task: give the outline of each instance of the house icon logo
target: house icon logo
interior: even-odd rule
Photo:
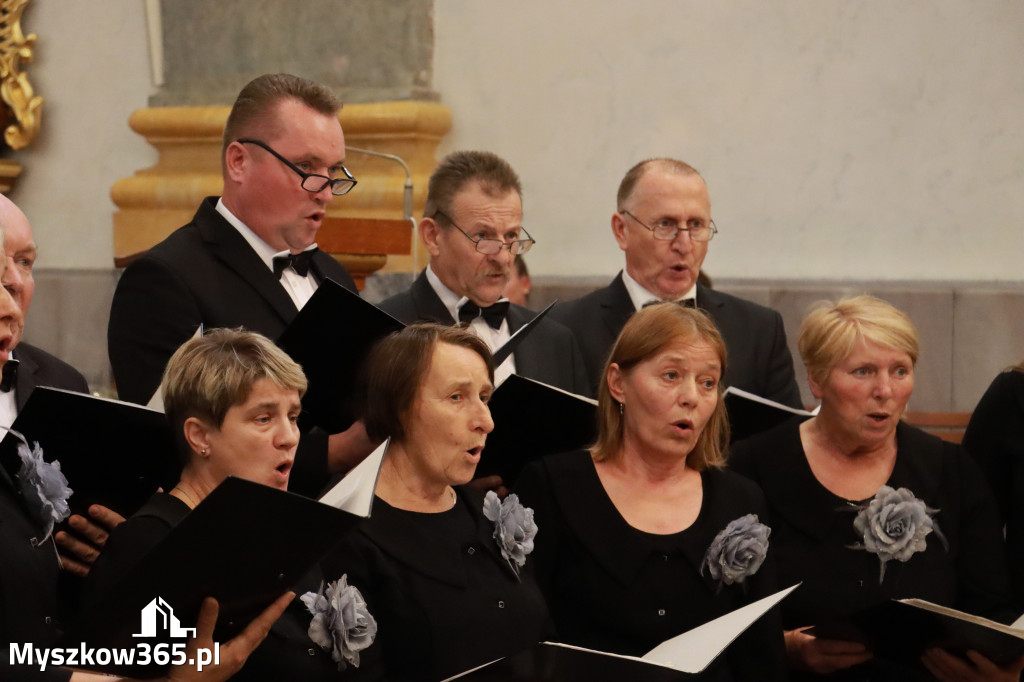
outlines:
[[[133,634],[133,637],[140,638],[144,637],[151,638],[165,633],[172,638],[184,638],[196,635],[196,628],[182,628],[178,619],[174,614],[172,607],[160,597],[156,597],[146,606],[141,611],[141,633]]]

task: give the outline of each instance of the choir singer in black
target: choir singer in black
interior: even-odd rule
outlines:
[[[797,680],[900,680],[931,679],[922,669],[908,670],[857,642],[809,634],[807,628],[857,619],[860,612],[891,599],[918,598],[1000,621],[1011,619],[1009,581],[995,503],[978,467],[960,448],[901,421],[914,387],[914,370],[919,351],[918,333],[909,318],[890,304],[868,295],[819,304],[804,320],[799,335],[799,347],[813,395],[820,400],[820,412],[805,420],[795,419],[735,445],[729,465],[761,484],[769,503],[781,583],[804,582],[782,605],[787,653]],[[940,649],[927,649],[922,658],[923,665],[939,680],[1018,680],[1024,659],[1003,670],[971,651],[962,659]]]
[[[540,530],[535,551],[538,581],[546,598],[561,642],[613,653],[640,656],[664,641],[775,592],[776,586],[764,497],[756,485],[723,467],[729,436],[721,379],[726,370],[726,350],[721,336],[706,314],[670,302],[644,307],[627,321],[605,364],[599,395],[597,443],[590,449],[555,455],[528,466],[514,489],[534,509]],[[703,673],[701,680],[786,680],[781,623],[771,612],[749,628]]]
[[[322,562],[327,575],[344,573],[361,588],[378,625],[377,640],[363,653],[360,668],[351,672],[357,680],[439,680],[526,649],[544,638],[548,612],[532,577],[533,559],[531,552],[537,529],[530,510],[523,508],[512,495],[500,502],[493,491],[486,496],[469,485],[493,424],[487,403],[493,390],[493,368],[486,343],[467,330],[431,324],[413,325],[380,341],[369,358],[364,421],[371,438],[391,438],[380,473],[371,517]]]

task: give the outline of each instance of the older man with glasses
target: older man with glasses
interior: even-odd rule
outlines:
[[[468,151],[454,153],[443,159],[430,178],[424,216],[418,229],[430,255],[430,263],[407,291],[385,300],[380,307],[404,322],[429,321],[446,324],[464,322],[494,350],[537,314],[502,297],[516,256],[527,252],[535,242],[522,225],[521,185],[518,176],[508,163],[490,152]],[[570,330],[545,317],[496,371],[497,384],[512,372],[575,393],[586,393],[589,384],[580,354]]]
[[[625,268],[608,286],[556,307],[551,315],[571,329],[579,342],[592,381],[600,380],[600,370],[619,332],[633,313],[652,302],[673,301],[703,309],[717,325],[727,345],[728,365],[723,382],[792,407],[801,407],[801,399],[781,317],[776,311],[704,286],[697,281],[709,244],[718,230],[711,218],[711,207],[706,183],[695,169],[679,160],[661,158],[644,161],[631,168],[621,181],[611,225],[615,240],[625,255]]]
[[[204,199],[192,221],[130,264],[120,279],[113,300],[108,331],[108,351],[120,398],[145,404],[157,389],[170,355],[200,327],[243,327],[276,339],[327,277],[356,292],[355,284],[346,269],[316,247],[315,239],[330,201],[354,188],[356,181],[345,167],[345,139],[337,114],[342,105],[325,86],[295,76],[278,74],[257,77],[241,90],[225,125],[222,157],[223,195]],[[341,434],[305,433],[291,478],[292,488],[309,493],[317,491],[329,474],[347,469],[371,449],[360,427]]]

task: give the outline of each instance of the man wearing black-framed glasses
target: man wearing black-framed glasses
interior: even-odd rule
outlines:
[[[608,286],[556,307],[551,314],[573,331],[581,347],[595,389],[600,370],[619,332],[632,314],[650,302],[673,301],[698,307],[710,315],[722,334],[728,350],[728,367],[722,382],[793,407],[802,406],[781,316],[774,310],[710,288],[698,282],[702,264],[718,228],[712,220],[709,193],[703,177],[691,166],[675,159],[659,158],[638,163],[627,172],[619,186],[616,211],[611,218],[612,235],[625,256],[625,268]]]
[[[356,181],[345,167],[345,138],[337,115],[342,105],[326,86],[288,74],[268,74],[254,79],[242,89],[228,117],[224,130],[221,162],[224,185],[222,196],[204,199],[192,221],[130,264],[120,279],[113,300],[108,331],[108,350],[120,398],[145,404],[157,389],[168,358],[199,327],[244,327],[276,340],[326,277],[356,292],[356,287],[348,272],[334,258],[316,249],[316,236],[331,201],[352,189]],[[326,480],[326,473],[344,469],[370,449],[356,432],[327,436],[304,434],[291,477],[292,489],[314,493]]]
[[[379,307],[404,322],[431,321],[445,324],[468,323],[469,329],[485,340],[494,351],[535,315],[533,311],[511,303],[503,296],[515,257],[530,250],[535,241],[524,227],[520,181],[516,173],[507,162],[491,152],[467,151],[452,153],[439,164],[430,178],[423,218],[418,229],[430,255],[430,263],[407,291],[383,301]],[[587,391],[588,382],[579,351],[569,330],[545,317],[534,327],[508,360],[496,369],[496,384],[513,372],[576,393]]]

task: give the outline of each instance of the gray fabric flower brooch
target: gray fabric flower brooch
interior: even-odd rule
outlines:
[[[377,631],[377,623],[368,610],[362,595],[356,587],[347,584],[347,574],[325,586],[322,582],[318,593],[308,592],[299,598],[313,616],[308,631],[309,638],[324,650],[329,652],[339,671],[344,671],[348,664],[359,667],[360,652],[373,644]]]
[[[503,557],[518,577],[520,567],[525,565],[527,555],[533,551],[535,538],[538,529],[534,519],[534,513],[532,509],[524,506],[520,503],[517,495],[510,493],[504,501],[500,500],[494,491],[487,491],[483,507],[483,513],[486,518],[494,523],[495,527],[492,535]]]
[[[758,571],[765,559],[769,544],[768,539],[772,529],[760,522],[756,514],[748,514],[730,522],[723,530],[718,533],[708,548],[701,565],[700,572],[702,576],[706,567],[710,576],[717,581],[719,592],[724,585],[740,584]]]
[[[55,525],[66,519],[70,514],[68,499],[73,492],[68,486],[68,482],[62,472],[58,460],[48,464],[43,457],[43,452],[38,442],[34,442],[31,448],[24,436],[16,431],[9,432],[20,440],[17,450],[21,463],[17,476],[22,496],[31,513],[40,524],[44,532],[42,539],[33,541],[37,546],[49,538]]]
[[[863,541],[849,547],[856,550],[863,549],[878,556],[880,563],[880,585],[884,580],[886,563],[894,559],[905,563],[916,553],[926,551],[926,535],[934,531],[948,552],[948,543],[933,517],[940,510],[929,508],[907,488],[894,489],[888,486],[882,486],[873,498],[866,503],[855,506],[859,510],[854,522],[854,528]]]

